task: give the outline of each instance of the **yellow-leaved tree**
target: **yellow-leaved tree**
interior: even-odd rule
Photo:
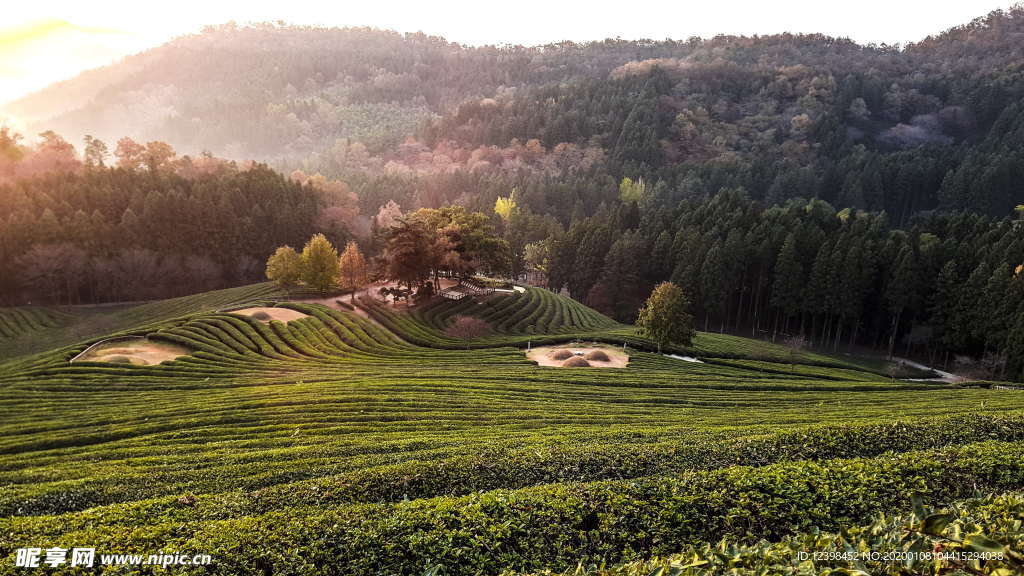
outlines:
[[[339,257],[337,251],[328,239],[322,234],[316,234],[306,244],[301,255],[302,267],[302,278],[306,285],[324,294],[336,286],[339,275]]]
[[[495,203],[494,211],[503,221],[508,222],[511,217],[515,212],[517,208],[517,203],[515,199],[516,191],[514,188],[508,197],[498,197]]]
[[[268,259],[266,267],[266,275],[268,279],[275,282],[279,287],[288,288],[295,286],[301,278],[302,270],[301,257],[294,249],[289,246],[283,246],[278,248],[272,256]]]

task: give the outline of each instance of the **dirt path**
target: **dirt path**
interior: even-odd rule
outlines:
[[[901,363],[914,368],[922,370],[931,371],[939,375],[939,378],[907,379],[912,381],[935,382],[958,383],[969,380],[967,378],[924,365],[914,361],[897,357],[892,357],[893,362]]]

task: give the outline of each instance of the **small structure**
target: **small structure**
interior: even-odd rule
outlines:
[[[470,278],[468,279],[461,279],[459,283],[446,289],[441,291],[439,295],[447,299],[457,301],[469,297],[488,295],[494,293],[494,288]]]

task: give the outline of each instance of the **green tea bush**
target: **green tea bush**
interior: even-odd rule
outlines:
[[[256,518],[223,523],[193,536],[192,542],[211,544],[220,556],[229,556],[237,562],[212,568],[214,573],[257,574],[267,568],[276,574],[301,574],[304,566],[315,565],[325,574],[418,574],[435,565],[444,574],[473,574],[548,569],[564,570],[582,563],[631,561],[643,556],[673,554],[686,543],[714,542],[727,537],[743,542],[778,539],[813,530],[831,530],[866,521],[879,512],[905,509],[914,494],[926,494],[933,502],[947,502],[971,496],[978,489],[1001,491],[1024,488],[1024,445],[989,442],[940,451],[907,453],[895,457],[777,464],[760,468],[737,467],[665,477],[583,484],[563,484],[375,506],[367,505],[320,511],[312,509],[298,518],[293,511],[275,511]]]
[[[810,532],[784,538],[776,543],[764,540],[749,544],[726,537],[716,544],[688,545],[669,557],[644,560],[610,567],[580,565],[558,573],[548,570],[537,572],[532,576],[697,576],[727,574],[738,576],[761,576],[767,574],[783,576],[868,574],[882,576],[904,576],[908,574],[977,574],[995,576],[1010,576],[1024,572],[1024,493],[1010,493],[960,501],[940,510],[915,509],[914,513],[882,514],[869,523],[845,527],[841,533]],[[980,553],[995,557],[989,560],[964,560],[956,556],[976,556]],[[901,561],[886,559],[884,555],[890,555]],[[878,553],[874,560],[868,552]]]

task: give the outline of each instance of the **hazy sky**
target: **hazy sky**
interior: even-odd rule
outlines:
[[[196,31],[205,24],[282,20],[290,23],[335,26],[371,26],[404,32],[421,31],[466,44],[537,44],[563,40],[592,40],[610,37],[663,39],[726,34],[768,34],[780,32],[815,32],[848,37],[863,43],[908,43],[1012,4],[1009,0],[870,0],[834,2],[822,0],[665,1],[635,0],[608,2],[594,1],[516,0],[511,2],[366,0],[361,2],[296,0],[176,0],[172,2],[116,2],[100,0],[41,0],[12,2],[4,7],[0,35],[0,104],[56,81],[162,43],[175,35]]]

